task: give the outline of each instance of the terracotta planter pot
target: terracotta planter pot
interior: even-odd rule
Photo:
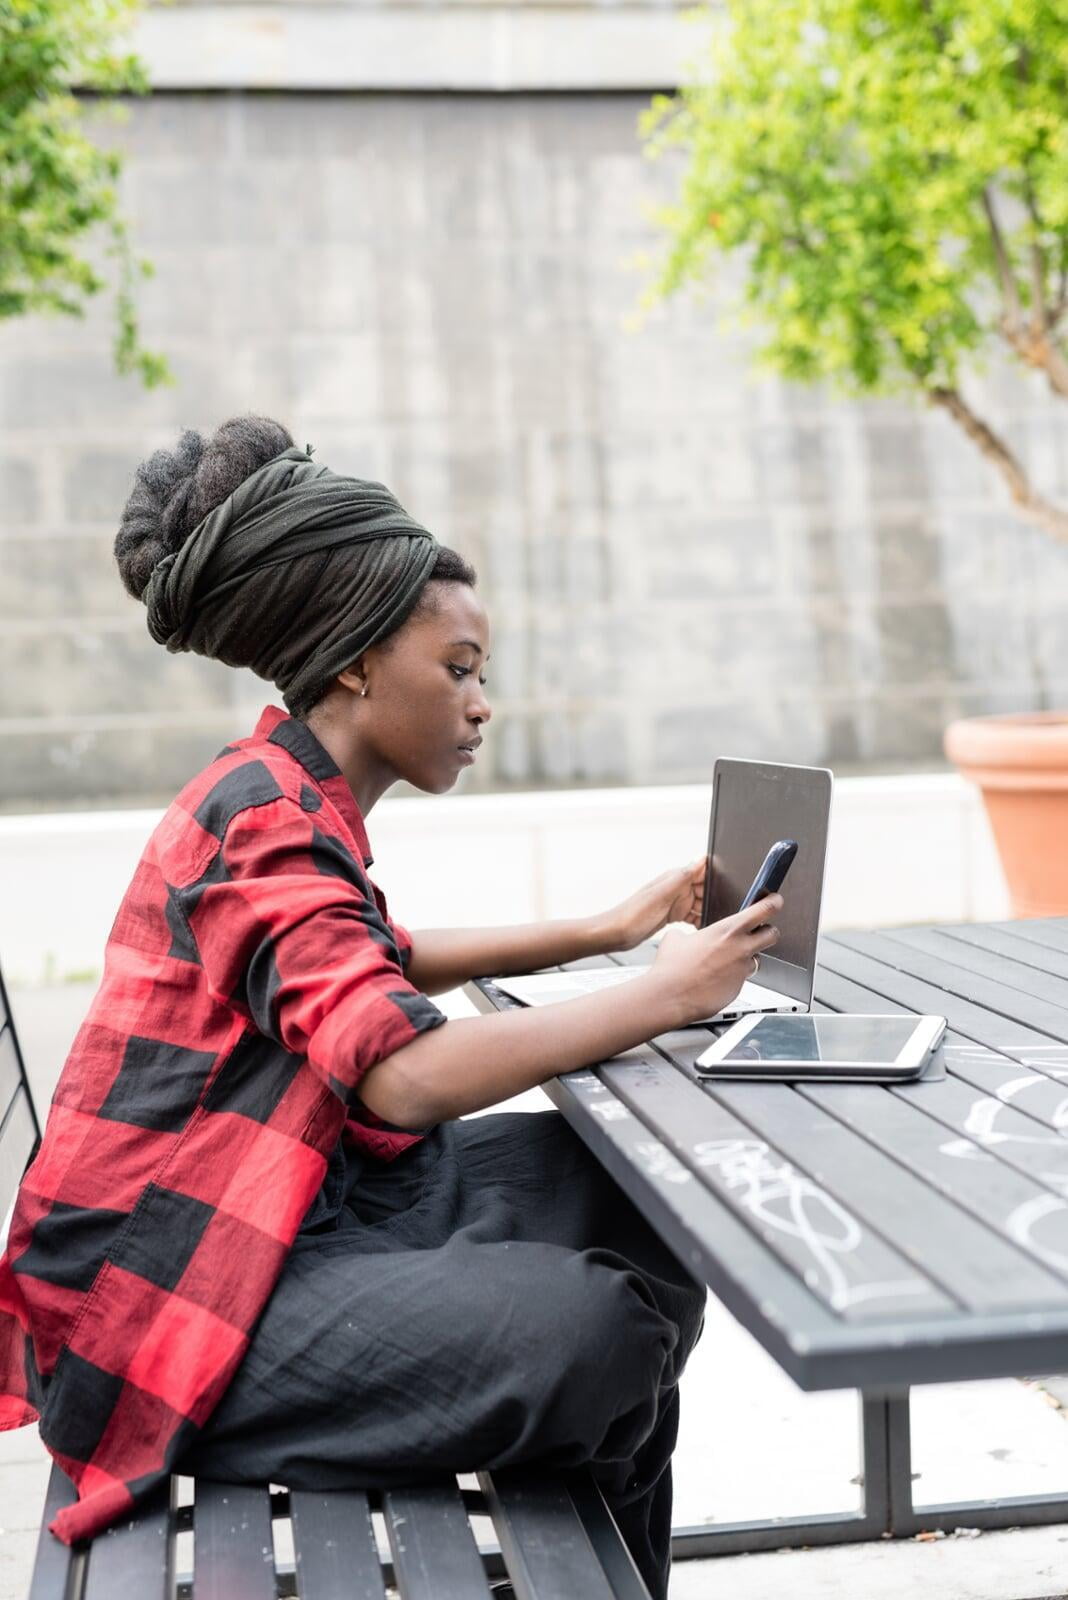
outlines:
[[[1068,915],[1068,711],[963,719],[948,726],[944,741],[946,754],[966,778],[980,785],[1007,880],[1016,917]]]

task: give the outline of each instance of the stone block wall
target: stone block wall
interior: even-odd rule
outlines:
[[[187,426],[205,428],[246,409],[277,415],[330,466],[387,481],[411,511],[478,565],[495,632],[490,684],[497,720],[467,787],[703,781],[719,752],[832,763],[842,770],[936,764],[944,722],[958,713],[1068,702],[1068,552],[1014,520],[981,462],[945,418],[922,415],[905,401],[858,405],[754,376],[746,341],[720,326],[730,282],[701,303],[680,301],[631,326],[644,279],[634,260],[656,243],[648,210],[671,190],[671,172],[643,162],[634,130],[644,95],[246,94],[161,93],[131,106],[126,127],[100,131],[128,153],[124,197],[138,244],[157,266],[142,295],[145,336],[170,354],[179,384],[149,395],[110,370],[110,307],[101,302],[83,322],[34,319],[0,326],[0,806],[16,809],[163,800],[271,696],[256,680],[156,648],[111,567],[110,544],[135,462]],[[1034,383],[994,369],[971,388],[1053,493],[1068,493],[1068,416]]]

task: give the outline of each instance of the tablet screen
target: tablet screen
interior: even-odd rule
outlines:
[[[892,1064],[896,1059],[917,1027],[916,1017],[879,1016],[797,1015],[763,1016],[730,1054],[719,1059],[724,1063],[799,1061],[830,1064],[847,1063]]]

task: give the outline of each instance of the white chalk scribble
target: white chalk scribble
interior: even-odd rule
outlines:
[[[824,1292],[834,1310],[844,1310],[871,1299],[894,1298],[929,1293],[929,1286],[919,1275],[883,1281],[850,1282],[849,1261],[863,1241],[863,1226],[833,1196],[772,1151],[764,1141],[742,1137],[701,1142],[694,1147],[695,1162],[715,1176],[737,1206],[769,1230],[794,1238],[811,1254],[813,1265],[802,1274],[809,1287]],[[860,1263],[853,1262],[854,1275]]]

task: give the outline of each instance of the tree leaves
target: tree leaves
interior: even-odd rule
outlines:
[[[135,373],[150,387],[170,379],[165,358],[144,348],[138,332],[134,285],[150,268],[135,256],[118,205],[119,158],[88,139],[83,124],[87,98],[146,92],[149,84],[138,60],[115,45],[130,20],[137,0],[0,0],[0,319],[35,312],[82,315],[86,301],[106,288],[106,280],[84,254],[96,230],[103,229],[115,273],[116,313],[115,358],[120,372]]]
[[[681,148],[687,159],[678,201],[664,217],[670,240],[654,292],[666,295],[711,271],[718,254],[742,251],[748,268],[743,302],[763,331],[762,358],[789,378],[829,378],[856,392],[956,385],[962,360],[978,352],[992,334],[1005,336],[1006,288],[983,196],[994,193],[1001,212],[1001,242],[1021,316],[1059,338],[1068,237],[1068,0],[728,0],[726,19],[713,20],[701,76],[674,98],[658,96],[641,123],[650,155]]]

